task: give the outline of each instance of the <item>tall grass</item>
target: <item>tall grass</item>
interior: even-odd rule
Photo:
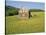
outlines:
[[[25,20],[19,19],[15,16],[7,16],[6,19],[6,33],[10,34],[10,33],[14,34],[12,33],[29,33],[40,32],[44,32],[44,12],[32,12],[32,15],[34,16],[30,17],[30,19]]]

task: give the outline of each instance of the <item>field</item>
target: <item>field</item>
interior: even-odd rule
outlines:
[[[29,18],[31,19],[24,19],[26,20],[19,19],[15,16],[6,16],[6,33],[8,34],[12,34],[16,33],[14,34],[23,33],[31,33],[40,32],[44,32],[44,12],[32,12],[32,14],[33,16]]]

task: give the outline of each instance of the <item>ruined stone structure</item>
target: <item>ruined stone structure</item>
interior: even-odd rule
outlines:
[[[19,11],[19,16],[20,18],[25,19],[29,17],[29,10],[26,8],[21,8]]]

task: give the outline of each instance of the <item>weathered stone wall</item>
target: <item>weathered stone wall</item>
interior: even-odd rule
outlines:
[[[29,17],[29,10],[25,8],[21,8],[19,11],[19,17],[23,19],[25,19]]]

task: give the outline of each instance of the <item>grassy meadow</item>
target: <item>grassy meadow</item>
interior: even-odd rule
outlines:
[[[14,33],[12,34],[16,33],[14,34],[22,33],[31,33],[40,32],[44,32],[44,12],[32,12],[32,17],[29,18],[31,19],[26,19],[24,20],[20,19],[15,16],[6,16],[6,32],[7,34],[11,34]]]

